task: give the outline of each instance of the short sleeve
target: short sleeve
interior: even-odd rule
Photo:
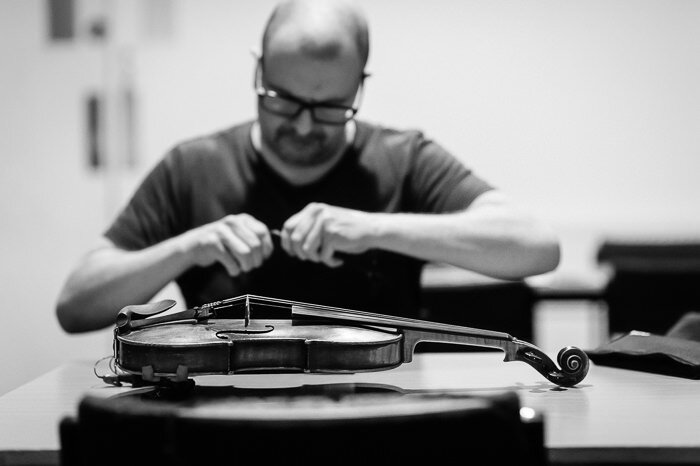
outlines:
[[[424,137],[419,132],[414,142],[410,174],[407,187],[411,199],[416,211],[438,213],[459,211],[468,207],[477,197],[494,187],[482,179],[438,144]]]
[[[103,235],[117,246],[129,250],[138,250],[154,245],[179,233],[178,225],[182,223],[177,217],[182,214],[181,204],[176,187],[177,183],[173,168],[177,161],[176,156],[178,152],[175,148],[156,165],[141,183],[128,203]]]

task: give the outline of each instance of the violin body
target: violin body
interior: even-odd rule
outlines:
[[[341,373],[391,369],[402,363],[402,335],[392,332],[341,325],[292,325],[291,320],[251,320],[247,328],[261,328],[260,332],[237,331],[246,328],[243,319],[212,319],[204,323],[167,324],[144,328],[116,338],[118,366],[129,372],[141,373],[143,367],[152,366],[154,376],[171,376],[177,374],[178,367],[186,367],[189,375],[284,372]]]
[[[498,348],[505,352],[505,361],[521,361],[530,365],[549,380],[561,386],[574,386],[584,378],[589,368],[589,359],[583,350],[570,346],[562,349],[556,357],[561,369],[543,352],[535,346],[505,333],[351,310],[249,295],[245,295],[169,314],[165,312],[176,304],[171,300],[142,305],[127,306],[119,312],[115,328],[114,359],[117,367],[126,373],[150,382],[158,382],[162,376],[174,382],[187,380],[190,376],[218,374],[295,372],[324,373],[345,373],[386,370],[411,361],[415,346],[422,341]]]

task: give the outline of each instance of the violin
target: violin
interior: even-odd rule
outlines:
[[[164,378],[171,381],[187,381],[190,376],[219,374],[298,372],[317,373],[348,373],[387,370],[411,361],[415,347],[420,341],[497,348],[505,352],[504,361],[521,361],[527,363],[552,383],[565,387],[573,386],[584,380],[589,368],[589,359],[583,350],[572,346],[563,348],[556,358],[560,368],[541,350],[534,345],[505,333],[314,304],[250,295],[243,295],[167,314],[176,303],[172,300],[124,307],[118,314],[114,331],[114,362],[119,370],[148,382],[157,382]]]

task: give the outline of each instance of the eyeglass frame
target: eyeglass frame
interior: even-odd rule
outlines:
[[[312,120],[317,123],[332,125],[343,125],[354,118],[358,111],[364,92],[364,80],[371,75],[363,70],[360,79],[360,83],[352,105],[350,107],[342,105],[323,103],[313,103],[302,100],[292,95],[266,88],[262,83],[263,63],[263,56],[257,56],[257,61],[254,78],[253,86],[259,101],[265,110],[277,115],[286,117],[292,119],[298,117],[305,109],[309,110]],[[292,114],[287,114],[272,110],[262,104],[262,99],[265,97],[283,99],[299,105],[298,110]],[[315,109],[318,108],[341,109],[351,113],[342,121],[331,121],[320,119],[316,116]]]

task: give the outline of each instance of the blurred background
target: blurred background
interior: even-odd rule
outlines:
[[[689,0],[536,0],[527,2],[500,0],[362,0],[370,21],[371,47],[368,82],[359,118],[400,128],[420,128],[524,207],[555,226],[563,242],[563,259],[558,271],[531,280],[537,286],[599,288],[608,277],[596,258],[601,243],[611,239],[659,242],[690,241],[700,239],[700,2]],[[252,48],[258,48],[263,27],[275,2],[267,0],[0,0],[0,281],[3,303],[0,331],[0,393],[4,393],[66,361],[78,358],[94,360],[111,353],[112,330],[69,336],[59,328],[54,312],[57,295],[68,273],[120,210],[142,177],[171,146],[184,139],[218,130],[255,116]],[[550,351],[564,343],[590,347],[605,338],[602,303],[568,301],[536,311],[535,343]],[[178,297],[172,285],[160,294]]]

